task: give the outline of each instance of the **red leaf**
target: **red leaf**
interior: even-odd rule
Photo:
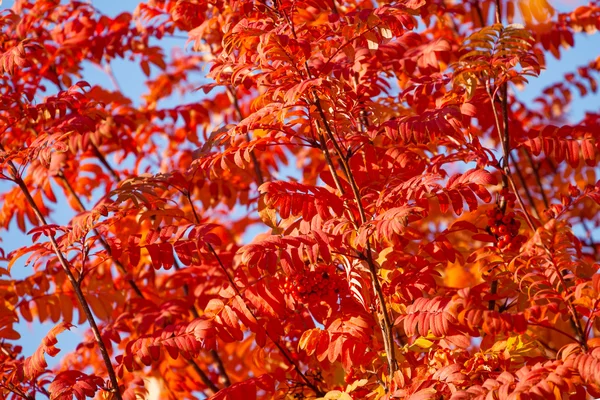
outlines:
[[[103,378],[93,375],[88,375],[76,370],[69,370],[58,373],[48,388],[51,399],[71,399],[73,396],[78,399],[84,399],[88,397],[94,397],[98,389],[99,389],[105,386]]]
[[[24,360],[24,371],[26,379],[35,379],[40,373],[44,371],[47,365],[44,355],[45,353],[53,357],[61,350],[54,346],[58,343],[56,335],[66,330],[70,330],[74,325],[65,322],[61,322],[51,329],[42,341],[42,343],[38,348],[33,355]]]
[[[226,388],[221,390],[217,393],[209,398],[211,400],[231,400],[246,399],[250,400],[257,399],[257,390],[266,391],[264,392],[271,393],[275,391],[275,382],[273,378],[270,374],[264,374],[254,378],[250,378],[242,382],[236,383]]]

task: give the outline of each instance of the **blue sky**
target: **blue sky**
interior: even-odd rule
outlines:
[[[547,70],[543,72],[539,78],[531,79],[529,84],[524,91],[516,93],[522,101],[530,102],[539,95],[540,91],[549,84],[562,79],[564,73],[572,71],[578,66],[585,64],[600,55],[600,41],[598,35],[590,36],[582,33],[576,36],[576,45],[573,49],[563,50],[561,61],[549,56],[547,66]],[[139,67],[130,62],[122,60],[115,60],[112,64],[113,71],[124,92],[133,99],[138,99],[145,91],[144,81],[145,77]],[[30,355],[53,324],[43,324],[35,323],[31,324],[21,323],[18,328],[22,336],[20,342],[24,347],[24,354]],[[114,16],[124,11],[133,11],[139,2],[132,0],[96,0],[90,2],[108,15]],[[582,99],[577,99],[573,102],[569,115],[572,122],[579,120],[584,115],[585,111],[594,110],[598,111],[600,103],[600,96],[598,94]],[[105,72],[92,65],[86,65],[82,79],[90,83],[112,88],[112,84]],[[25,244],[30,244],[32,240],[24,235],[15,233],[18,229],[12,229],[10,236],[1,231],[2,246],[6,251],[10,251]],[[76,327],[72,332],[64,333],[59,336],[59,347],[68,349],[73,347],[72,343],[78,343],[78,334]],[[165,54],[170,54],[170,48],[174,47],[185,48],[185,39],[170,39],[162,41],[161,45],[165,46]],[[576,5],[585,4],[580,1],[550,1],[558,10],[571,9]],[[21,263],[17,263],[13,269],[13,276],[18,277],[26,276],[30,271]],[[56,217],[55,223],[67,223],[72,216],[68,214],[61,214]],[[7,8],[12,6],[13,1],[4,1],[0,8]],[[191,93],[185,100],[189,101],[194,98],[198,98],[198,94]],[[0,182],[0,189],[6,187],[6,182]],[[52,359],[48,359],[52,365]]]

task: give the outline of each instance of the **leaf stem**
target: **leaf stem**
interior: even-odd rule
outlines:
[[[539,167],[534,164],[534,161],[530,153],[527,149],[523,148],[523,150],[531,168],[537,184],[539,188],[545,208],[548,209],[549,207],[549,202],[542,183],[539,171]]]
[[[99,160],[102,164],[109,172],[117,184],[121,180],[118,174],[112,167],[108,162],[98,147],[98,146],[93,139],[91,143],[92,150],[94,154]]]
[[[223,379],[225,387],[231,386],[231,381],[227,373],[222,360],[216,350],[212,349],[211,348],[210,353],[215,361],[220,375]],[[187,199],[191,206],[196,223],[198,224],[200,223],[200,219],[195,209],[194,205],[190,196],[189,191],[186,191],[186,195]],[[192,314],[195,318],[199,318],[199,314],[195,306],[192,304],[191,310]],[[187,284],[184,284],[184,290],[186,293],[190,291]],[[177,262],[175,262],[175,268],[180,270],[180,268]]]
[[[501,130],[493,97],[489,86],[489,82],[486,82],[486,88],[492,107],[496,123],[497,129],[503,144],[503,168],[504,174],[511,187],[524,214],[527,223],[532,232],[535,233],[536,229],[532,219],[526,209],[523,201],[512,178],[510,167],[508,164],[510,149],[508,146],[508,121],[507,92],[506,87],[507,83],[503,83],[502,92],[502,108],[504,128],[505,129]],[[570,299],[567,297],[563,299],[567,305],[571,314],[570,318],[574,329],[579,337],[576,341],[580,343],[583,348],[587,350],[586,336],[581,326],[581,322],[577,312]],[[567,290],[567,286],[558,268],[552,260],[552,254],[546,245],[542,243],[544,249],[556,271],[565,291]],[[490,306],[495,307],[495,303],[493,306],[490,300]],[[492,289],[498,287],[492,285]],[[491,295],[495,294],[494,290]]]
[[[539,220],[541,220],[541,215],[538,211],[536,206],[535,201],[528,186],[524,176],[516,160],[511,156],[510,158],[513,162],[513,168],[516,173],[519,180],[523,189],[528,200],[531,205],[531,208],[535,216]]]

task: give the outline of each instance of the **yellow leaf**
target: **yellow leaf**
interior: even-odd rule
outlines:
[[[385,388],[381,385],[379,385],[372,393],[376,394],[374,400],[379,400],[379,399],[384,397],[386,394]]]
[[[431,341],[423,337],[419,337],[414,341],[412,345],[409,346],[409,350],[414,351],[420,351],[428,349],[434,345],[434,342]]]
[[[382,250],[379,254],[377,259],[377,263],[382,267],[384,266],[384,264],[387,260],[387,256],[394,251],[394,249],[393,245]]]
[[[268,131],[263,129],[256,129],[254,130],[253,131],[253,136],[256,138],[260,138],[266,136],[268,133]]]
[[[266,206],[263,195],[260,195],[258,203],[258,212],[261,219],[266,225],[274,229],[278,228],[277,227],[277,218],[275,209]]]
[[[519,7],[524,20],[528,24],[534,23],[534,19],[541,23],[545,22],[553,16],[555,12],[553,7],[549,4],[547,0],[521,0],[519,3]]]
[[[369,380],[365,379],[361,379],[354,382],[345,389],[346,393],[349,393],[356,389],[356,388],[361,387],[367,384]]]
[[[448,287],[460,289],[467,287],[474,286],[477,282],[475,277],[470,270],[463,266],[458,263],[449,264],[445,270],[444,283]]]
[[[337,390],[332,390],[334,391],[330,391],[322,398],[320,399],[338,399],[340,394],[342,393],[341,391]]]
[[[504,351],[507,347],[507,341],[505,340],[501,340],[503,341],[499,341],[495,342],[491,349],[492,352],[500,352]]]
[[[321,399],[325,399],[327,400],[331,399],[344,400],[353,400],[351,396],[347,393],[339,391],[340,390],[332,390],[334,391],[330,391]]]

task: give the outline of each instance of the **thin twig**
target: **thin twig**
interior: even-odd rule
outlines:
[[[496,6],[495,15],[497,25],[498,24],[500,24],[502,20],[501,9],[501,2],[500,0],[496,0],[495,2]]]
[[[91,142],[91,147],[94,154],[105,167],[113,177],[116,182],[120,181],[118,174],[110,165],[102,153],[99,149],[97,144],[95,140],[92,135]],[[55,84],[60,91],[65,90],[60,82],[60,78],[57,72],[55,67],[53,67],[49,70],[53,72],[56,78],[56,82]],[[118,88],[118,84],[115,79],[113,74],[115,87]],[[96,65],[100,68],[99,64]]]
[[[215,361],[220,374],[223,379],[224,385],[227,387],[231,386],[231,381],[227,373],[222,360],[216,350],[212,349],[211,348],[210,353]],[[199,216],[196,211],[190,195],[189,191],[186,191],[185,195],[192,209],[195,220],[198,225],[200,221]],[[199,318],[199,314],[195,306],[192,304],[191,311],[195,318]],[[189,291],[188,285],[184,283],[184,290],[187,294]],[[175,268],[180,269],[179,263],[175,262]]]
[[[304,381],[319,397],[323,396],[324,394],[318,387],[308,380],[308,379],[291,357],[287,353],[278,341],[271,337],[271,336],[267,331],[267,335]],[[229,86],[227,88],[227,92],[234,107],[239,121],[244,119],[238,99],[233,87]],[[259,162],[253,149],[250,153],[258,185],[261,186],[265,181],[260,166]],[[212,246],[208,242],[207,244],[210,250],[216,258],[227,277],[230,283],[237,293],[242,299],[241,292],[231,277]],[[188,194],[188,199],[191,205],[196,220],[199,221],[199,219],[194,206]],[[246,138],[249,143],[251,140],[249,133],[246,133]],[[220,367],[223,368],[220,358],[216,360]],[[249,310],[253,317],[257,320],[253,312],[249,308]]]
[[[528,200],[531,205],[532,210],[536,217],[539,221],[541,219],[541,215],[538,211],[533,197],[525,179],[519,167],[517,161],[511,155],[510,158],[513,162],[513,168],[516,173],[519,180],[523,189]]]
[[[93,231],[95,233],[104,249],[106,250],[109,256],[118,269],[126,276],[128,272],[121,262],[116,258],[112,254],[112,250],[110,246],[104,238],[96,228],[94,228]],[[75,199],[79,206],[82,212],[86,212],[87,210],[81,199],[77,194],[72,186],[61,171],[57,175],[57,177],[65,186],[70,195]],[[129,284],[135,292],[140,298],[145,298],[142,292],[135,282],[131,279],[127,279]]]
[[[123,93],[121,89],[121,87],[112,70],[110,63],[106,63],[102,69],[103,69],[106,74],[107,74],[113,85],[116,91]]]
[[[93,139],[92,138],[91,146],[94,154],[99,160],[102,164],[109,172],[115,181],[117,184],[120,180],[119,174],[113,169],[104,156]]]
[[[189,363],[195,371],[197,373],[204,384],[208,388],[211,393],[208,394],[213,394],[218,393],[219,389],[210,379],[206,374],[195,361],[189,359]]]
[[[231,86],[227,86],[227,92],[231,102],[234,106],[239,122],[240,122],[244,119],[243,114],[241,110],[237,96],[234,90]],[[261,186],[264,182],[264,178],[262,172],[260,168],[260,164],[255,154],[254,150],[250,150],[250,155],[257,180],[258,186]],[[250,142],[251,138],[247,131],[246,136],[247,141]]]
[[[471,3],[472,7],[474,7],[479,18],[481,28],[485,26],[485,20],[481,9],[479,5],[479,0],[473,0]]]
[[[527,149],[523,148],[523,150],[529,163],[531,168],[537,184],[539,188],[545,208],[545,209],[549,209],[549,202],[544,189],[539,172],[539,168],[535,166],[534,161],[530,153]]]
[[[528,150],[524,148],[523,150],[529,163],[532,170],[540,191],[545,208],[545,209],[549,209],[550,203],[544,189],[541,179],[539,171],[539,166],[535,165],[533,158]],[[586,234],[588,241],[586,245],[590,246],[594,255],[597,256],[598,254],[598,250],[591,231],[586,222],[585,218],[582,216],[580,216],[580,221]],[[556,166],[550,164],[552,168],[554,173],[556,173]]]
[[[0,386],[4,387],[11,392],[20,397],[27,400],[35,400],[35,397],[32,396],[22,391],[21,389],[10,382],[5,382],[7,383],[1,383]]]
[[[507,91],[506,87],[507,83],[503,83],[501,90],[502,94],[502,109],[504,129],[501,129],[498,118],[493,96],[489,87],[489,82],[486,82],[486,88],[492,107],[496,123],[496,127],[500,136],[503,146],[503,172],[511,187],[524,214],[527,223],[532,232],[536,232],[535,224],[526,209],[523,201],[518,191],[515,183],[512,177],[510,168],[508,161],[510,154],[510,149],[508,145],[508,118]],[[571,314],[571,322],[579,337],[576,341],[580,343],[584,349],[587,349],[586,337],[582,327],[580,319],[578,314],[570,299],[562,297],[568,307]],[[552,262],[565,291],[567,288],[566,284],[557,266]],[[542,243],[544,249],[551,261],[552,255],[546,244]],[[499,9],[499,0],[496,0],[497,4],[497,19],[500,18]]]
[[[486,89],[492,108],[496,127],[503,151],[503,155],[501,167],[502,171],[502,187],[506,189],[509,185],[510,173],[509,161],[510,147],[508,124],[507,83],[503,83],[501,87],[503,126],[501,126],[495,104],[495,99],[492,93],[489,85],[489,81],[485,81]],[[491,283],[490,288],[490,293],[492,298],[488,303],[488,309],[491,311],[495,309],[496,303],[493,298],[496,294],[498,289],[498,280],[494,279]],[[501,24],[500,1],[496,0],[496,23]],[[506,201],[503,197],[500,201],[499,206],[503,213],[506,211]],[[484,19],[479,5],[475,2],[479,16],[483,28]],[[519,193],[513,188],[515,195],[520,200]],[[523,207],[523,211],[526,215],[528,213]]]

